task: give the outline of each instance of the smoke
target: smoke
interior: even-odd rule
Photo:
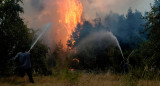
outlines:
[[[129,7],[133,8],[131,9],[136,9],[140,11],[140,12],[144,12],[150,10],[150,3],[152,3],[155,1],[153,0],[81,0],[83,7],[83,18],[86,20],[92,20],[98,17],[101,17],[102,19],[111,11],[115,13],[124,14],[126,14],[128,10]],[[62,0],[24,0],[24,5],[22,5],[24,8],[24,12],[25,12],[23,16],[24,16],[25,20],[29,23],[29,26],[34,28],[37,27],[42,27],[41,24],[42,23],[43,23],[43,25],[46,20],[50,21],[48,20],[58,17],[56,16],[57,10],[56,11],[57,5],[56,6],[57,1],[64,1]]]
[[[47,24],[43,30],[35,41],[32,45],[31,44],[30,50],[34,47],[37,42],[42,36],[50,27],[52,24],[53,23],[48,23],[50,24]]]
[[[128,9],[128,8],[132,7],[130,8],[136,9],[142,12],[144,12],[150,10],[150,3],[153,3],[154,0],[82,0],[84,7],[84,11],[85,19],[95,19],[97,17],[102,17],[102,19],[111,11],[115,13],[124,14],[126,14]]]
[[[31,0],[31,5],[34,9],[36,11],[42,11],[44,8],[43,1],[41,0]]]
[[[44,37],[44,42],[52,48],[56,43],[57,41],[62,40],[63,43],[64,39],[65,37],[66,39],[67,32],[64,26],[60,25],[58,21],[59,21],[59,18],[57,2],[62,1],[66,1],[64,0],[24,0],[24,2],[22,5],[24,9],[24,13],[22,16],[29,27],[35,29],[41,29],[46,23],[51,22],[55,25],[51,27],[53,28],[51,29],[50,29]],[[81,17],[85,18],[83,19],[89,21],[99,17],[102,19],[106,18],[105,17],[110,11],[115,12],[121,14],[126,14],[129,7],[132,7],[133,9],[137,9],[143,12],[149,10],[150,6],[149,7],[149,3],[153,2],[155,0],[81,0],[83,7],[83,16]]]
[[[138,47],[141,42],[147,39],[147,38],[146,34],[144,34],[140,33],[144,30],[144,26],[143,25],[147,22],[143,19],[142,18],[142,13],[138,11],[137,10],[134,14],[132,10],[133,9],[129,9],[127,14],[125,15],[127,16],[116,14],[118,13],[109,13],[109,15],[105,17],[104,25],[101,24],[100,21],[96,21],[94,26],[89,22],[88,21],[84,22],[82,26],[78,27],[76,30],[80,32],[74,32],[72,38],[75,40],[74,46],[75,46],[82,40],[92,32],[98,31],[102,29],[109,31],[111,31],[118,39],[123,49],[134,49]],[[78,35],[74,35],[75,34],[79,34],[79,37],[76,36]],[[84,29],[81,29],[82,28]]]
[[[24,8],[24,14],[22,16],[25,20],[25,21],[29,27],[30,28],[32,28],[36,30],[41,30],[44,26],[46,24],[49,22],[52,22],[53,24],[52,29],[49,30],[44,34],[43,39],[44,41],[43,42],[48,45],[51,49],[54,48],[55,45],[58,39],[62,38],[66,32],[63,30],[64,28],[57,24],[59,23],[57,22],[59,17],[57,11],[57,6],[56,1],[58,0],[44,0],[46,1],[42,0],[24,0],[24,4],[22,5]],[[60,32],[58,31],[63,31],[60,33],[65,33],[61,35],[61,37],[57,35]]]
[[[106,15],[107,14],[112,11],[112,12],[120,14],[126,14],[128,10],[130,7],[134,9],[136,9],[142,12],[149,11],[150,9],[150,3],[153,3],[154,0],[81,0],[83,4],[84,8],[84,16],[86,20],[92,20],[98,17],[102,18],[100,19],[104,19],[104,18]]]
[[[30,28],[37,29],[41,29],[46,23],[51,22],[55,25],[51,27],[53,28],[52,29],[48,31],[46,35],[44,37],[44,42],[52,48],[52,46],[55,46],[56,42],[61,40],[64,45],[66,45],[67,41],[67,39],[70,37],[67,35],[71,35],[72,32],[70,31],[74,30],[74,29],[76,25],[73,24],[79,23],[81,20],[81,13],[76,12],[81,10],[77,8],[79,7],[76,7],[76,11],[75,12],[75,8],[72,6],[68,6],[68,4],[71,5],[77,6],[79,4],[78,1],[74,0],[68,3],[66,0],[38,0],[40,1],[35,0],[25,0],[24,3],[24,5],[22,5],[24,8],[24,15],[21,16],[25,18],[25,21]],[[65,19],[66,15],[68,20]],[[78,19],[77,15],[80,16]],[[67,14],[65,13],[71,13],[69,14],[65,15]],[[37,3],[35,2],[37,1]],[[69,11],[71,12],[68,12]],[[72,15],[73,14],[75,15]],[[71,19],[72,18],[74,19]]]

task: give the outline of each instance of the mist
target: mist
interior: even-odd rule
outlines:
[[[99,30],[101,31],[91,33],[86,37],[82,40],[81,41],[76,48],[78,49],[76,50],[83,50],[87,48],[88,47],[92,48],[99,47],[100,49],[104,49],[110,46],[113,46],[118,47],[118,43],[115,36],[112,34],[112,32],[107,31],[103,30]]]

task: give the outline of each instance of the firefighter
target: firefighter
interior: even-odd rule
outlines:
[[[124,72],[126,75],[129,71],[128,65],[127,61],[124,61],[123,70],[124,68]]]
[[[32,76],[31,69],[30,55],[30,51],[27,52],[26,50],[27,48],[26,47],[22,47],[22,52],[16,53],[18,54],[14,57],[15,63],[16,61],[16,66],[17,66],[15,71],[16,73],[17,74],[21,76],[21,77],[25,77],[24,76],[26,72],[28,76],[31,83],[34,83]]]

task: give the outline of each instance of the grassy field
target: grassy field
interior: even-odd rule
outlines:
[[[109,73],[98,74],[80,73],[82,74],[77,74],[79,75],[75,77],[74,75],[69,75],[68,78],[63,77],[59,76],[52,76],[54,75],[48,76],[42,76],[34,77],[34,79],[35,83],[33,84],[29,83],[28,77],[26,75],[24,78],[12,76],[13,77],[4,78],[0,78],[0,86],[160,86],[160,81],[155,79],[156,80],[145,80],[131,79],[133,78],[129,76],[131,75],[113,75]],[[63,76],[65,76],[64,74]]]

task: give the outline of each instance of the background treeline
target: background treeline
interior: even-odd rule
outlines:
[[[100,18],[93,20],[94,24],[93,26],[89,21],[85,21],[83,25],[78,25],[75,32],[73,32],[72,39],[72,40],[69,40],[68,43],[69,46],[75,46],[84,38],[91,33],[96,31],[103,30],[101,29],[111,31],[118,39],[120,42],[123,49],[132,49],[137,48],[140,43],[144,40],[146,40],[146,36],[145,34],[141,34],[142,30],[144,30],[144,27],[145,21],[142,16],[142,13],[136,10],[133,12],[131,8],[127,11],[129,12],[125,15],[118,15],[120,14],[110,12],[107,16],[106,16],[104,21],[101,20]],[[76,41],[75,43],[71,45],[71,41],[74,40]],[[103,24],[101,23],[103,22]]]
[[[125,15],[121,15],[114,13],[110,12],[105,18],[102,25],[100,17],[94,20],[93,19],[94,25],[87,21],[84,22],[83,25],[78,25],[75,31],[72,35],[70,40],[68,40],[68,46],[72,47],[73,49],[77,47],[82,40],[90,34],[91,34],[98,31],[103,30],[111,31],[117,38],[118,39],[123,51],[125,59],[129,64],[130,66],[130,70],[140,70],[138,74],[144,74],[145,76],[146,71],[151,71],[152,73],[159,70],[159,62],[158,62],[160,58],[159,55],[160,45],[159,41],[160,35],[159,36],[160,26],[159,28],[160,22],[160,0],[155,0],[155,3],[151,6],[151,10],[150,12],[146,12],[144,15],[140,12],[136,10],[133,12],[131,8],[129,9],[127,14]],[[122,71],[123,70],[119,68],[123,65],[123,59],[119,59],[122,57],[118,49],[113,47],[109,47],[105,49],[92,47],[93,48],[86,47],[86,49],[82,52],[78,52],[75,57],[79,59],[80,61],[80,65],[82,69],[90,69],[94,70],[96,69],[100,70],[104,69],[116,72]],[[96,59],[98,59],[101,58],[100,62],[96,63]],[[90,44],[85,45],[90,47]],[[87,51],[85,54],[85,50]],[[102,45],[103,47],[103,42]],[[97,65],[102,65],[100,66]]]
[[[147,40],[147,36],[145,32],[145,34],[142,34],[142,30],[143,31],[145,27],[144,26],[146,22],[143,18],[142,15],[142,13],[136,10],[133,12],[131,8],[127,11],[129,12],[125,15],[121,15],[114,13],[110,12],[105,18],[102,25],[102,22],[100,18],[93,20],[94,24],[94,25],[89,22],[90,21],[85,21],[83,25],[78,25],[75,32],[74,31],[71,37],[71,40],[68,40],[68,46],[72,47],[73,48],[77,47],[81,41],[89,35],[102,30],[109,31],[111,31],[117,38],[123,51],[125,59],[126,57],[126,60],[132,51],[133,50],[138,48],[141,43]],[[105,68],[109,70],[111,69],[113,71],[114,69],[114,72],[119,72],[123,71],[123,60],[121,55],[119,49],[112,46],[104,48],[105,44],[107,45],[107,43],[108,42],[105,41],[101,42],[101,47],[96,48],[95,46],[99,46],[95,44],[91,49],[89,49],[86,47],[87,52],[85,54],[85,48],[82,52],[78,52],[77,58],[81,59],[80,60],[80,64],[83,68],[87,69],[89,68],[94,69],[99,68],[97,69],[102,69],[104,70]],[[130,62],[134,65],[138,63],[134,62]],[[93,44],[92,43],[88,44],[85,45],[89,46]],[[96,58],[98,61],[98,59],[101,61],[97,62],[96,63]],[[102,67],[101,67],[97,65],[102,65]],[[82,62],[84,63],[81,64],[81,61]],[[96,42],[98,41],[93,41]]]

